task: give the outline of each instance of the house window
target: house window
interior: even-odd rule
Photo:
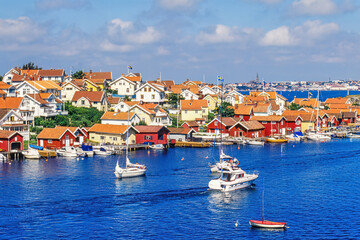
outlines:
[[[198,114],[198,110],[195,110],[195,113]]]
[[[185,114],[187,114],[187,110],[185,110]]]
[[[127,87],[126,92],[129,93],[129,88],[128,89]]]
[[[113,140],[116,141],[117,141],[117,137],[113,137]]]
[[[100,136],[100,139],[103,140],[106,138],[104,136]]]
[[[155,95],[153,93],[152,95],[152,99],[155,99]]]
[[[205,113],[205,109],[204,110],[203,108],[202,113]]]
[[[301,123],[300,119],[299,121],[298,119],[296,122],[296,125],[300,125]]]
[[[83,100],[81,100],[81,105],[85,105],[85,101]]]
[[[48,143],[52,143],[52,139],[50,139],[49,138]]]
[[[144,138],[146,140],[152,140],[152,136],[150,135],[145,135]]]
[[[147,92],[147,88],[145,86],[144,91],[145,92]]]
[[[163,140],[163,134],[162,134],[160,135],[159,136],[159,140]]]
[[[274,121],[272,121],[271,124],[276,124],[276,122]]]
[[[63,139],[62,142],[62,144],[65,144],[65,139]]]
[[[140,98],[143,99],[144,99],[144,95],[140,95]]]
[[[72,144],[73,143],[73,139],[70,139],[70,143]]]
[[[266,121],[262,121],[262,124],[267,124],[267,122]]]

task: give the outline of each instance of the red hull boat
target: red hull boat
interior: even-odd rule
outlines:
[[[264,220],[265,221],[259,220],[250,220],[249,223],[252,227],[265,228],[286,228],[286,223],[284,222],[275,222]]]

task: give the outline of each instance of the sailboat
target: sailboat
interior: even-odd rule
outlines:
[[[216,170],[222,174],[218,178],[214,179],[209,182],[208,186],[210,190],[216,190],[224,192],[228,192],[236,190],[245,188],[251,186],[254,180],[258,179],[258,173],[254,173],[250,174],[247,173],[239,167],[238,168],[238,163],[237,159],[227,155],[223,152],[222,145],[222,127],[220,133],[221,142],[220,149],[220,162],[210,166],[212,172]],[[221,95],[221,102],[219,112],[220,117],[222,121],[222,92]]]
[[[143,165],[136,163],[135,164],[130,162],[130,160],[128,156],[128,149],[129,131],[131,127],[131,126],[129,122],[129,116],[128,119],[128,124],[129,128],[127,132],[126,145],[126,166],[125,168],[121,168],[119,165],[119,160],[117,160],[117,161],[114,173],[117,178],[124,178],[141,176],[145,175],[146,171],[147,170],[145,165]]]
[[[249,220],[249,223],[251,227],[262,228],[269,228],[273,229],[276,228],[278,229],[283,228],[283,229],[287,228],[287,226],[286,222],[277,222],[269,221],[264,219],[264,179],[263,182],[263,186],[262,203],[262,220]]]
[[[319,121],[319,89],[318,91],[317,100],[316,102],[317,106],[316,123],[316,127],[315,132],[312,132],[308,133],[307,137],[309,140],[318,141],[324,141],[331,140],[331,137],[320,132]]]

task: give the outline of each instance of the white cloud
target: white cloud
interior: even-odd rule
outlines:
[[[201,1],[202,0],[158,0],[159,5],[164,8],[167,9],[171,10],[175,10],[187,8],[191,8],[197,4],[197,3]]]
[[[260,41],[260,45],[271,46],[287,46],[306,45],[311,45],[314,41],[322,39],[326,36],[335,33],[339,31],[339,26],[335,23],[329,23],[323,24],[321,21],[317,20],[315,21],[306,21],[303,25],[294,27],[292,29],[287,26],[282,26],[266,33]]]
[[[108,40],[104,40],[100,45],[101,49],[105,51],[112,52],[127,52],[131,51],[135,49],[135,46],[129,45],[119,45],[112,43]]]
[[[292,3],[292,8],[295,13],[301,15],[330,15],[336,13],[338,10],[337,5],[331,0],[299,0]]]
[[[20,42],[24,43],[33,41],[40,38],[45,32],[45,29],[33,22],[30,18],[26,17],[20,17],[16,19],[0,19],[0,41],[13,42]]]
[[[219,24],[217,25],[216,25],[213,31],[209,33],[207,32],[201,32],[196,36],[196,40],[199,44],[210,43],[227,43],[234,42],[240,39],[239,31],[237,27],[230,27],[223,25]]]
[[[108,25],[107,32],[110,37],[117,42],[132,44],[136,43],[137,44],[147,44],[156,42],[161,39],[161,33],[151,26],[147,27],[144,29],[136,29],[133,23],[128,21],[124,21],[118,18],[112,20]]]
[[[166,48],[162,46],[161,46],[157,48],[157,55],[169,55],[170,53],[170,51]]]

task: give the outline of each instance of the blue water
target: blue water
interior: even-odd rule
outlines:
[[[215,176],[210,174],[207,165],[211,155],[211,149],[175,148],[164,151],[139,151],[130,153],[131,158],[147,165],[148,172],[146,177],[118,180],[113,173],[117,158],[124,164],[124,156],[99,157],[80,159],[56,159],[36,161],[27,160],[0,164],[0,235],[2,239],[82,239],[86,238],[119,239],[307,239],[341,239],[360,238],[360,183],[359,179],[360,159],[360,140],[345,139],[322,143],[307,142],[283,145],[282,152],[280,145],[250,146],[225,146],[225,152],[238,158],[243,169],[248,171],[259,170],[260,176],[254,188],[234,192],[227,194],[207,191],[207,184]],[[268,231],[251,229],[248,224],[248,219],[261,219],[262,185],[263,177],[265,181],[265,219],[276,221],[286,221],[290,227],[285,231]],[[240,226],[234,227],[237,220]]]
[[[293,100],[295,96],[298,98],[306,98],[310,96],[312,96],[312,98],[316,98],[318,93],[317,91],[275,91],[289,100],[287,101],[291,102]],[[338,90],[334,91],[320,91],[319,93],[319,97],[320,101],[324,101],[328,98],[344,97],[350,95],[360,95],[360,91],[351,91]],[[250,91],[239,91],[243,94],[248,95]]]

